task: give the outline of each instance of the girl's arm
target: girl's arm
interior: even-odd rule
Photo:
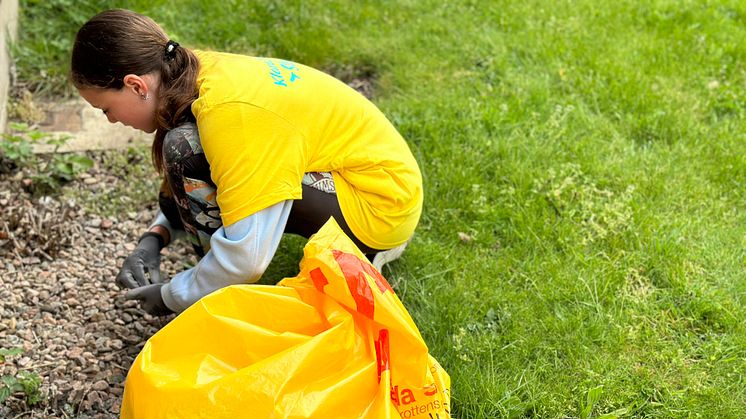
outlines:
[[[175,312],[181,312],[199,299],[216,290],[230,285],[257,282],[264,272],[275,254],[287,222],[293,200],[285,200],[242,219],[226,227],[219,228],[212,236],[210,242],[211,248],[195,267],[179,273],[161,288],[161,295],[166,306]]]

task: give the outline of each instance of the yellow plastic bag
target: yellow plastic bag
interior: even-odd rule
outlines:
[[[277,286],[239,285],[217,291],[199,301],[150,338],[132,365],[126,381],[121,414],[125,418],[431,418],[450,418],[450,377],[431,355],[410,316],[387,282],[331,219],[306,245],[299,276],[282,280]]]

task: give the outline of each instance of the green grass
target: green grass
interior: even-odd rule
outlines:
[[[281,57],[303,62],[341,75],[373,74],[376,85],[375,100],[410,142],[425,176],[426,203],[420,227],[404,259],[384,271],[417,323],[433,354],[453,377],[453,413],[460,418],[523,417],[581,417],[584,407],[593,417],[611,413],[621,417],[746,417],[746,329],[746,245],[746,122],[746,4],[740,1],[627,1],[593,0],[563,1],[274,1],[230,2],[218,7],[207,1],[76,1],[22,2],[21,41],[15,50],[22,82],[41,94],[70,92],[64,82],[68,45],[78,25],[106,3],[132,8],[153,16],[180,42],[191,46]],[[302,243],[290,239],[282,243],[287,254],[272,264],[270,275],[293,275]]]

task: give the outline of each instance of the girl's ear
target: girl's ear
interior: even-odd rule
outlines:
[[[124,87],[132,90],[136,94],[142,97],[146,97],[148,94],[148,85],[142,77],[132,74],[127,74],[123,79]]]

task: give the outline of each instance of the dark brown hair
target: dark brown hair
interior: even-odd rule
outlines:
[[[97,14],[79,29],[73,45],[71,63],[71,79],[76,88],[121,89],[124,85],[123,78],[129,74],[142,75],[155,73],[159,76],[158,105],[156,112],[157,129],[152,147],[152,160],[158,171],[162,173],[164,164],[162,145],[166,132],[181,124],[195,119],[190,106],[198,96],[196,81],[199,69],[199,63],[192,50],[179,46],[167,58],[166,46],[169,39],[164,30],[149,17],[125,9],[112,9]]]

